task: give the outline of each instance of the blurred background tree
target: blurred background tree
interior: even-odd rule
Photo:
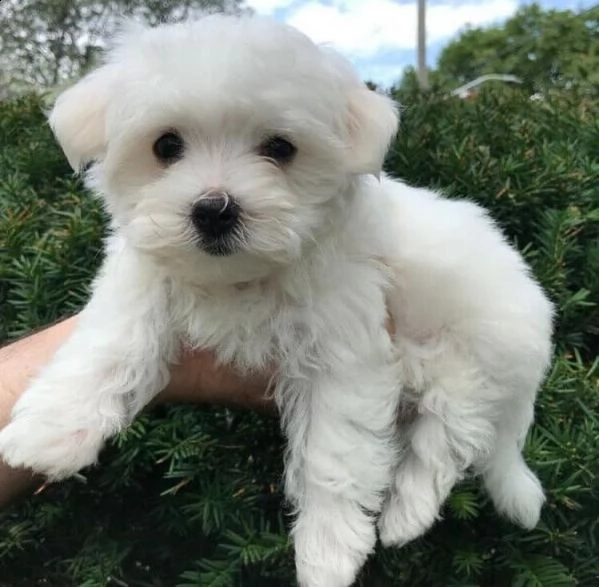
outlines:
[[[242,0],[11,0],[1,0],[0,5],[0,98],[14,95],[28,89],[41,89],[52,88],[67,80],[78,77],[90,67],[107,40],[116,29],[120,18],[131,17],[153,24],[160,22],[180,21],[200,12],[222,11],[237,12],[245,10]]]
[[[529,95],[554,90],[574,90],[594,95],[599,95],[599,6],[578,12],[567,10],[544,10],[537,3],[523,7],[502,25],[488,28],[469,28],[442,50],[436,68],[429,73],[431,88],[452,90],[485,74],[514,74],[522,80],[522,87]],[[415,68],[407,68],[398,88],[403,94],[410,94],[417,85]]]

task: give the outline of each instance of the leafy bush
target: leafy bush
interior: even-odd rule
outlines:
[[[599,112],[596,104],[576,100],[528,101],[518,95],[482,94],[477,102],[451,100],[441,97],[405,99],[402,130],[388,157],[388,169],[413,184],[443,187],[451,196],[468,195],[490,208],[495,218],[524,253],[539,279],[559,306],[555,361],[539,400],[537,423],[527,445],[527,458],[546,486],[549,499],[540,525],[529,534],[498,518],[474,479],[457,486],[444,509],[443,519],[423,538],[401,550],[379,549],[358,581],[363,587],[465,585],[539,587],[599,584],[599,388],[599,160]],[[86,473],[87,483],[76,480],[58,484],[0,513],[0,585],[70,587],[128,586],[275,587],[293,585],[293,554],[286,532],[287,517],[280,490],[282,445],[276,420],[252,413],[207,407],[168,406],[143,415],[103,453],[101,466]],[[32,97],[0,105],[0,338],[14,338],[80,307],[86,298],[88,284],[100,261],[105,219],[99,205],[69,170],[44,121],[40,99]]]

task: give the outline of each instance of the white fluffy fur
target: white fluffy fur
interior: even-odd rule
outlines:
[[[481,207],[466,201],[449,201],[430,191],[415,189],[378,174],[398,121],[391,100],[367,90],[340,56],[320,48],[292,28],[264,19],[211,16],[190,24],[126,30],[109,55],[106,64],[59,97],[49,121],[74,167],[95,159],[87,181],[102,196],[113,219],[106,260],[74,334],[16,404],[11,422],[0,434],[0,455],[13,466],[28,466],[57,480],[95,462],[104,441],[124,426],[165,386],[182,345],[214,349],[220,360],[246,371],[277,363],[276,396],[288,442],[285,492],[298,513],[294,529],[299,584],[305,587],[348,587],[375,544],[377,517],[384,544],[402,544],[424,533],[433,524],[450,489],[471,468],[480,473],[498,510],[527,528],[536,525],[544,498],[539,482],[521,458],[521,448],[532,420],[535,395],[550,359],[552,308],[522,261]],[[227,257],[211,257],[197,248],[189,219],[190,205],[211,188],[231,192],[242,207],[246,232],[240,252]],[[295,160],[283,169],[255,154],[256,144],[271,133],[289,136],[299,148]],[[153,140],[170,127],[180,130],[186,142],[185,158],[165,170],[152,155]],[[383,327],[389,310],[398,328],[393,340]],[[414,413],[411,421],[397,430],[398,411]]]

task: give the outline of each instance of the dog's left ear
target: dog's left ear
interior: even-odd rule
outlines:
[[[348,112],[349,118],[348,125],[350,153],[349,169],[353,174],[371,174],[379,176],[389,146],[397,131],[399,122],[397,106],[392,99],[371,90],[366,86],[351,88],[348,93]]]

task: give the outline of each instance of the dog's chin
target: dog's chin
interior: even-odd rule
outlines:
[[[240,251],[240,245],[237,243],[224,239],[220,240],[198,243],[200,250],[204,253],[212,257],[229,257]]]

